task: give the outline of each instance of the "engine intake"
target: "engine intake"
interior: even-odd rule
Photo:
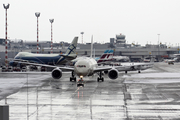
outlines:
[[[57,68],[55,68],[52,72],[51,74],[54,79],[60,79],[62,77],[62,73],[61,69]]]
[[[114,79],[118,78],[118,70],[116,69],[111,69],[110,71],[109,69],[108,76],[110,79]]]

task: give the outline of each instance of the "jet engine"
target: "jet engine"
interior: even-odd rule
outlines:
[[[118,70],[116,69],[111,69],[110,71],[109,69],[108,76],[110,79],[114,79],[118,78]]]
[[[54,79],[60,79],[62,77],[62,73],[61,69],[57,68],[55,68],[52,72],[51,74]]]

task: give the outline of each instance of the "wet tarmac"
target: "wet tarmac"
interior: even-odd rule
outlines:
[[[166,63],[155,63],[154,67],[145,71],[138,73],[137,71],[129,72],[126,74],[123,72],[119,73],[119,78],[115,80],[111,80],[105,75],[105,82],[97,82],[97,75],[88,78],[84,78],[84,87],[77,87],[76,82],[70,82],[69,79],[70,73],[68,72],[63,74],[63,78],[59,80],[53,80],[51,77],[51,73],[47,72],[41,73],[36,72],[27,74],[15,73],[0,73],[0,105],[8,104],[10,109],[9,113],[10,117],[10,120],[67,120],[123,120],[134,120],[138,119],[145,120],[176,120],[180,119],[180,63],[175,63],[175,65],[169,65]]]

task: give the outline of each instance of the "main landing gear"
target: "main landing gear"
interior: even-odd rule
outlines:
[[[101,79],[102,82],[104,82],[104,78],[102,76],[102,72],[100,72],[99,77],[97,79],[98,83]]]
[[[70,81],[76,81],[76,77],[74,76],[74,72],[72,72],[72,77],[70,77]]]

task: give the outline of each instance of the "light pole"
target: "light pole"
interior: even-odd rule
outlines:
[[[159,44],[160,34],[158,34],[158,56],[159,54]]]
[[[39,51],[39,49],[38,42],[39,42],[38,29],[38,18],[40,15],[40,13],[38,12],[36,12],[35,15],[37,18],[37,55]]]
[[[160,34],[158,34],[158,62],[159,60],[159,44]]]
[[[8,63],[7,59],[8,59],[7,46],[7,9],[9,9],[10,4],[7,5],[3,4],[4,8],[6,12],[6,26],[5,31],[6,29],[5,36],[5,63],[6,69],[8,67]]]
[[[51,55],[53,52],[53,37],[52,34],[53,36],[52,29],[52,24],[54,21],[54,19],[49,19],[49,20],[51,24]]]
[[[83,43],[83,36],[84,32],[79,33],[82,34],[82,45]]]

